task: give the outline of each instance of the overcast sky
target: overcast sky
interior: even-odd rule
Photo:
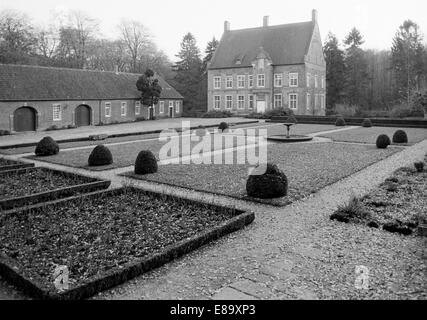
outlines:
[[[208,41],[214,36],[218,39],[222,36],[224,19],[230,21],[232,29],[262,26],[262,16],[269,15],[271,25],[307,21],[311,19],[311,9],[318,9],[319,23],[323,41],[329,31],[335,33],[341,41],[353,26],[357,27],[363,34],[365,41],[364,48],[381,49],[389,49],[395,32],[405,19],[411,19],[418,23],[427,42],[427,0],[406,0],[402,1],[392,0],[300,0],[296,1],[284,0],[265,0],[261,1],[245,0],[123,0],[116,1],[98,0],[1,0],[0,9],[14,9],[24,12],[38,24],[48,24],[52,17],[52,13],[73,9],[82,10],[99,21],[101,34],[109,39],[118,35],[116,26],[122,18],[138,20],[149,28],[155,39],[156,44],[173,60],[180,47],[180,43],[185,33],[192,32],[195,36],[202,53]]]

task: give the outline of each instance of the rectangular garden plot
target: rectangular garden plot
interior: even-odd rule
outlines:
[[[1,275],[18,286],[28,294],[40,298],[69,299],[81,299],[124,282],[172,260],[224,235],[242,228],[254,220],[254,214],[233,209],[130,188],[124,188],[106,191],[99,191],[28,208],[9,212],[0,216],[0,269]],[[63,281],[65,286],[59,286],[54,271],[59,266],[69,272],[69,277]]]
[[[111,182],[83,176],[71,173],[37,167],[39,168],[27,168],[0,172],[0,210],[9,210],[15,208],[47,201],[57,199],[108,188]]]
[[[34,164],[32,163],[26,163],[18,161],[3,159],[4,158],[0,158],[0,171],[4,171],[13,170],[17,169],[34,167]]]
[[[234,151],[235,164],[213,164],[218,163],[211,159],[212,164],[177,164],[161,165],[156,174],[137,175],[132,172],[122,174],[131,178],[180,187],[188,189],[211,193],[278,206],[283,206],[302,198],[354,173],[403,149],[396,147],[390,147],[386,149],[378,149],[374,146],[337,143],[310,143],[280,144],[268,145],[267,159],[269,163],[275,164],[286,174],[289,183],[287,196],[274,199],[260,199],[248,197],[246,193],[246,183],[248,176],[248,169],[253,166],[249,164],[237,164],[238,153]]]

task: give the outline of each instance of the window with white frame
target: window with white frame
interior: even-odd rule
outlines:
[[[217,76],[218,77],[214,77],[214,89],[220,89],[221,87],[221,77]]]
[[[219,95],[215,95],[217,96],[214,96],[214,108],[216,109],[220,109],[221,97]]]
[[[281,108],[282,106],[282,94],[275,94],[274,97],[274,108]]]
[[[174,104],[173,105],[173,101],[170,100],[169,103],[169,108],[173,108]]]
[[[226,81],[226,88],[233,88],[233,77],[231,76],[227,76]]]
[[[249,109],[253,109],[254,107],[254,95],[250,95],[248,96],[248,100],[249,104],[248,102],[248,107]]]
[[[297,94],[289,94],[289,108],[293,109],[297,109],[298,102],[298,98]]]
[[[127,102],[122,102],[121,105],[121,116],[126,116],[127,112]]]
[[[226,96],[226,107],[227,109],[231,109],[232,107],[232,97],[233,96],[230,95]]]
[[[244,88],[245,86],[245,77],[244,75],[240,75],[237,77],[238,87],[239,88]]]
[[[52,105],[53,119],[55,121],[61,121],[62,119],[62,112],[61,105],[59,104],[54,104]]]
[[[239,95],[238,98],[238,109],[244,109],[245,98],[244,95]]]
[[[263,74],[258,74],[257,77],[257,87],[265,87],[265,75]]]
[[[159,113],[164,113],[164,101],[160,101],[159,106]]]
[[[306,98],[306,106],[307,110],[310,110],[311,104],[311,94],[309,93],[307,93]]]
[[[180,112],[180,101],[175,101],[175,112],[178,113]]]
[[[298,73],[289,73],[289,86],[292,87],[298,87]]]
[[[323,75],[321,78],[321,88],[324,89],[325,87],[325,78]]]
[[[315,88],[319,87],[318,86],[318,77],[316,74],[314,78],[315,78]]]
[[[309,87],[310,87],[310,80],[311,76],[310,73],[307,73],[306,78],[306,86]]]
[[[249,75],[248,78],[248,87],[251,88],[253,87],[253,75]]]
[[[283,78],[283,74],[279,73],[280,74],[274,74],[274,86],[277,87],[282,87]]]
[[[136,101],[135,106],[135,115],[140,115],[141,106],[140,105],[140,101]]]
[[[107,118],[111,117],[111,102],[105,102],[105,106],[104,113],[105,117],[107,117]]]

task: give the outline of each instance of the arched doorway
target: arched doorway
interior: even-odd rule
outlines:
[[[78,127],[83,126],[87,126],[91,124],[91,109],[89,106],[85,105],[79,105],[75,110],[75,125]]]
[[[20,132],[27,131],[35,131],[36,129],[36,121],[37,117],[36,115],[37,113],[35,109],[31,107],[21,107],[17,109],[16,109],[14,113],[14,119],[13,117],[14,127],[14,131]]]

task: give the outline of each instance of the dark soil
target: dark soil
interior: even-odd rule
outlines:
[[[24,196],[39,193],[80,184],[86,183],[93,180],[92,179],[76,175],[77,176],[67,176],[60,173],[61,172],[47,170],[39,168],[35,168],[24,172],[19,171],[9,172],[10,173],[0,175],[0,200],[16,197]]]
[[[215,226],[235,216],[233,211],[161,196],[160,197],[133,190],[126,190],[123,194],[115,195],[108,194],[85,200],[78,199],[63,205],[51,205],[42,210],[0,217],[0,253],[16,260],[25,276],[39,278],[47,289],[53,289],[52,274],[56,264],[69,266],[70,274],[70,289],[75,286],[101,275],[106,271],[140,259],[148,255],[162,251],[165,247]]]

